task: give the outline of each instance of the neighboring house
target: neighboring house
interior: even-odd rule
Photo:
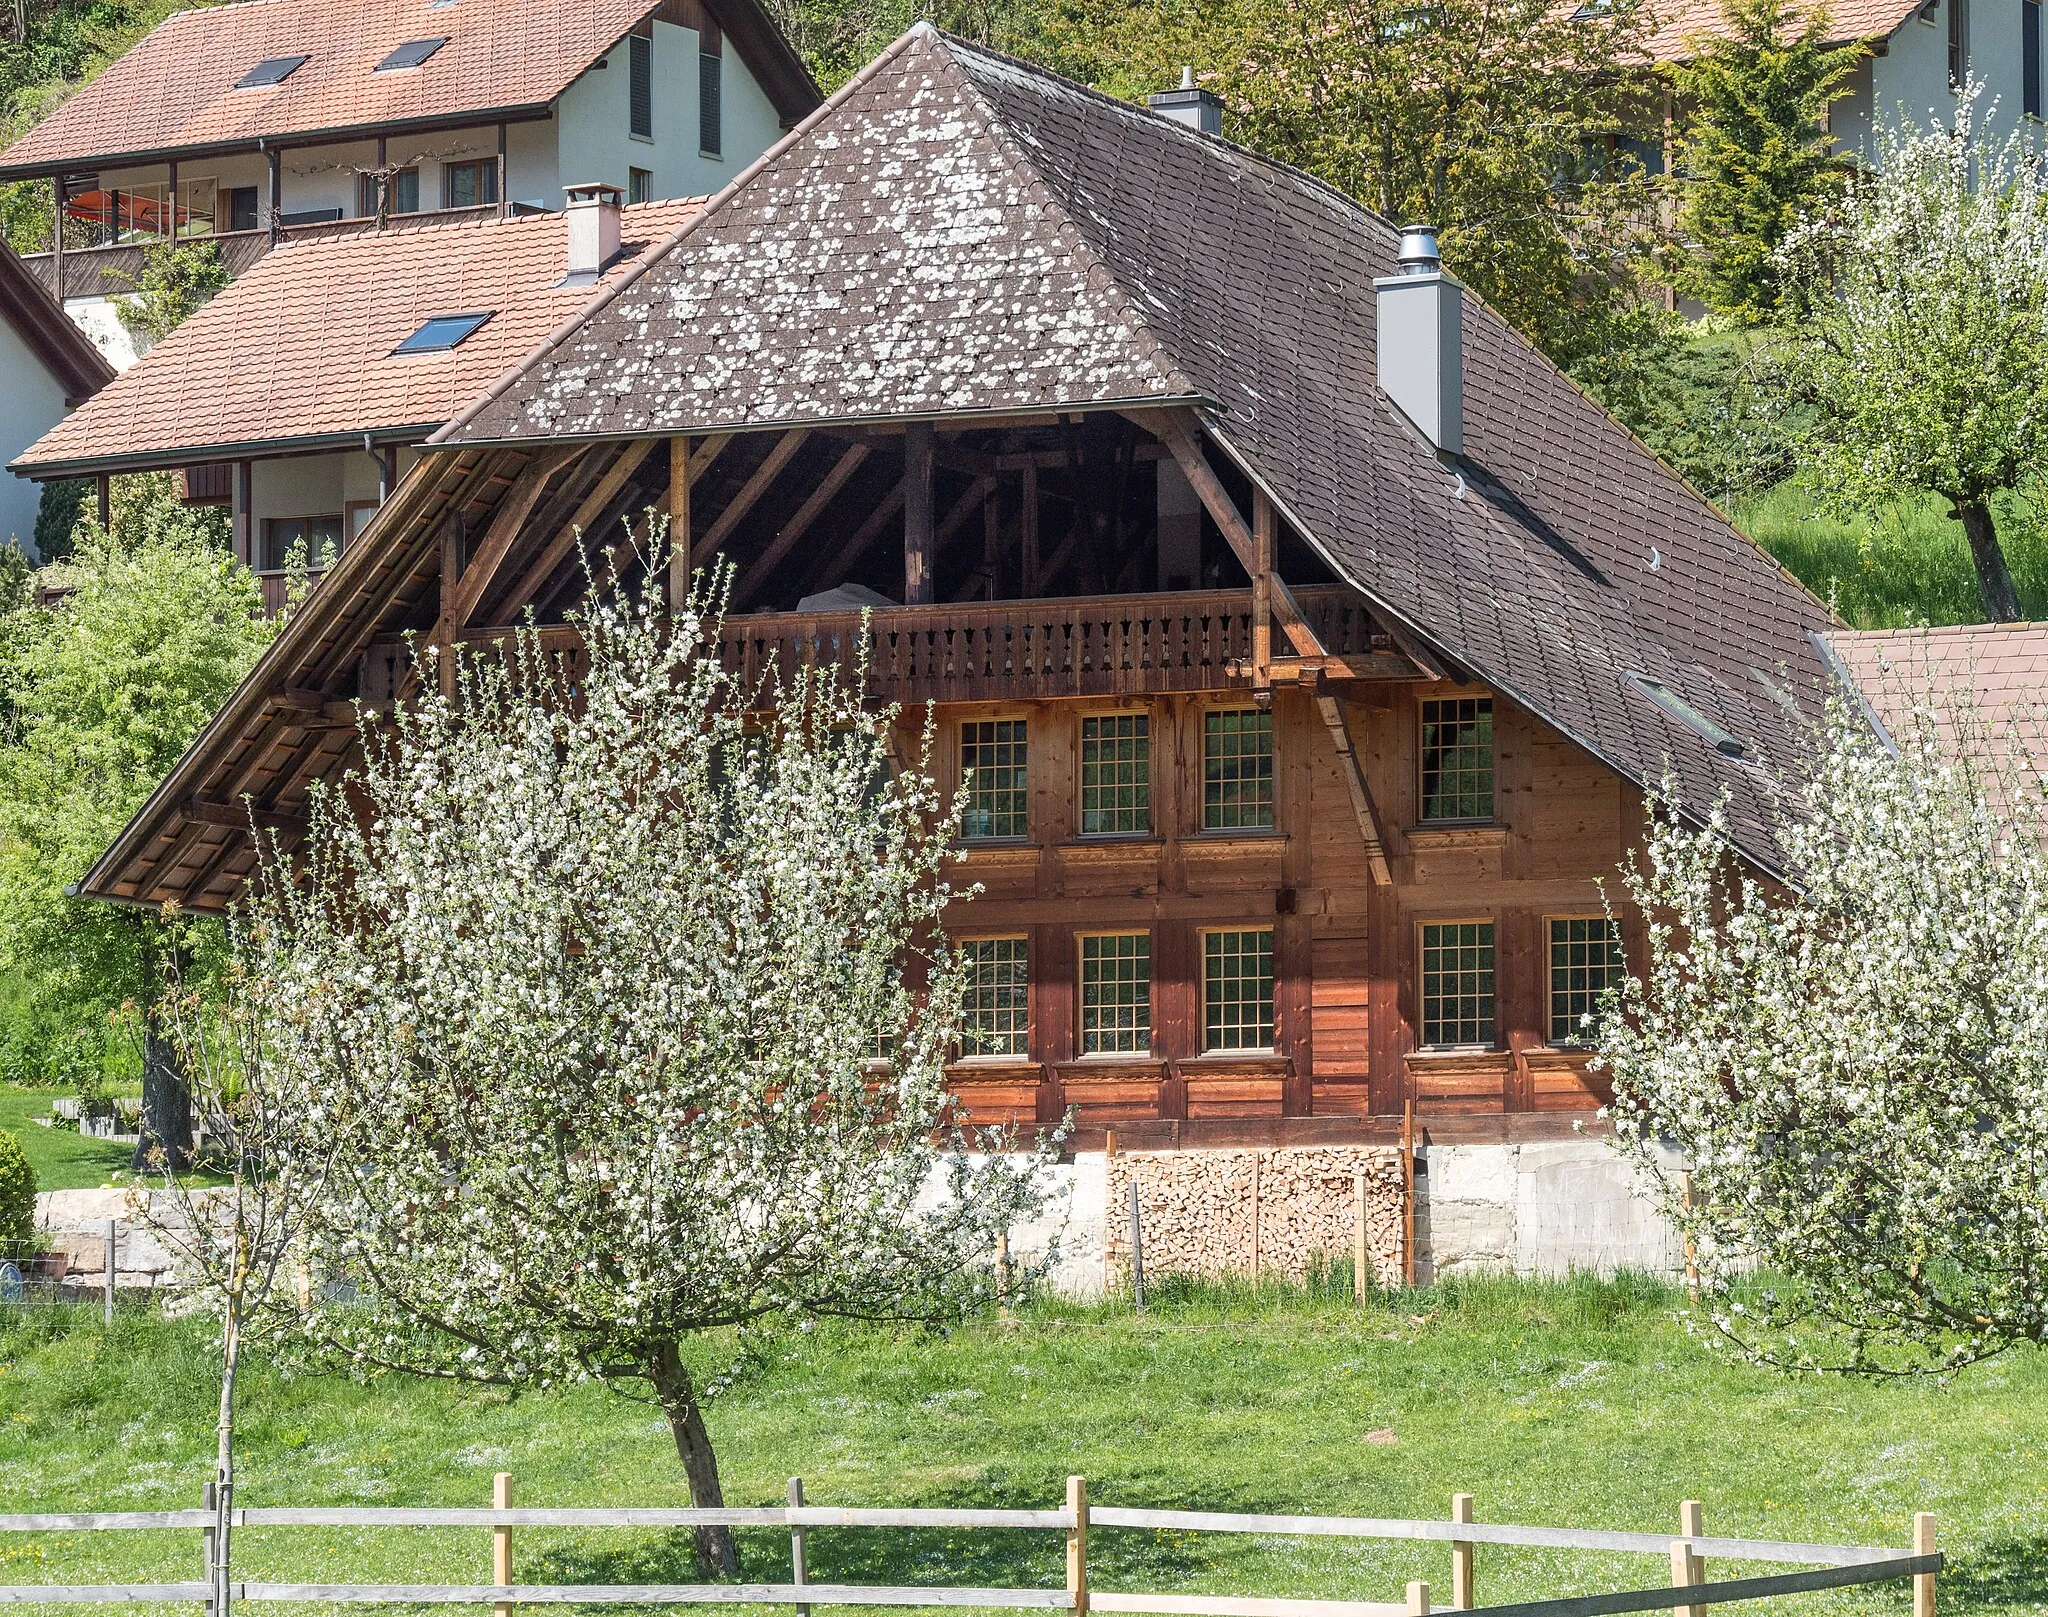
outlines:
[[[1946,744],[1956,743],[1959,729],[1967,733],[1966,753],[1985,769],[1989,785],[2000,790],[2010,783],[1999,779],[2023,759],[2025,772],[2048,781],[2048,624],[2020,622],[1926,628],[1830,631],[1826,637],[1847,688],[1857,696],[1878,732],[1895,739],[1930,720]]]
[[[4,243],[0,243],[0,379],[0,455],[15,456],[114,379],[114,370],[78,327],[69,320],[39,280]],[[9,479],[0,488],[0,547],[17,542],[33,561],[38,559],[33,539],[40,494],[36,485]]]
[[[1828,128],[1839,154],[1875,156],[1877,128],[1907,118],[1950,117],[1956,101],[1952,87],[1973,76],[1986,87],[1979,120],[1986,133],[2002,139],[2024,118],[2037,131],[2044,114],[2042,0],[1845,0],[1829,8],[1828,40],[1836,45],[1861,47],[1867,52],[1829,112]],[[1657,25],[1648,48],[1660,63],[1685,59],[1694,38],[1723,32],[1723,0],[1672,0],[1656,7]],[[1796,4],[1795,12],[1803,15],[1810,7]]]
[[[817,88],[757,0],[246,0],[174,14],[0,156],[0,180],[47,180],[65,223],[59,250],[28,261],[120,364],[134,352],[107,296],[133,287],[146,243],[174,235],[217,239],[229,269],[238,274],[289,234],[355,232],[399,215],[561,208],[565,186],[605,181],[636,202],[716,192],[818,103]]]
[[[663,507],[699,565],[724,555],[736,570],[723,654],[751,670],[770,658],[851,660],[864,640],[872,697],[902,702],[909,745],[933,709],[941,785],[964,792],[961,881],[984,890],[950,919],[972,951],[964,1050],[950,1080],[972,1118],[1046,1124],[1074,1111],[1079,1143],[1302,1144],[1395,1138],[1406,1106],[1439,1138],[1563,1141],[1606,1094],[1580,1022],[1641,934],[1604,896],[1646,822],[1645,789],[1670,774],[1693,805],[1723,797],[1737,851],[1771,869],[1769,764],[1789,765],[1785,707],[1815,713],[1830,675],[1813,636],[1834,626],[1826,608],[1437,266],[1432,249],[1300,172],[919,25],[845,87],[792,141],[432,437],[403,483],[81,885],[111,901],[219,910],[254,866],[250,823],[300,835],[310,786],[351,759],[354,700],[376,709],[413,689],[407,638],[483,647],[532,612],[553,644],[575,645],[579,528],[635,568],[620,516]]]
[[[262,575],[273,611],[283,602],[293,548],[300,545],[316,570],[353,538],[417,459],[417,445],[701,209],[701,198],[619,207],[616,190],[579,187],[564,213],[409,222],[349,238],[286,243],[221,292],[86,406],[17,454],[13,470],[43,480],[174,469],[182,473],[188,500],[231,507],[237,555]]]

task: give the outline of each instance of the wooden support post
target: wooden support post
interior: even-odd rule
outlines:
[[[373,190],[375,218],[380,231],[389,211],[389,177],[386,171],[388,163],[388,137],[381,135],[377,139],[375,184]]]
[[[1703,1507],[1700,1501],[1688,1500],[1681,1503],[1680,1537],[1671,1545],[1672,1579],[1675,1588],[1696,1585],[1705,1581],[1703,1559],[1693,1548],[1689,1541],[1703,1535]],[[1674,1617],[1706,1617],[1707,1607],[1698,1605],[1682,1605],[1673,1608]]]
[[[1415,1247],[1415,1131],[1413,1098],[1405,1100],[1402,1134],[1402,1168],[1404,1192],[1403,1217],[1403,1270],[1405,1283],[1410,1287],[1415,1286],[1417,1270]]]
[[[1459,1610],[1471,1610],[1474,1606],[1474,1543],[1470,1540],[1452,1540],[1452,1608]],[[1474,1521],[1474,1495],[1467,1493],[1453,1494],[1451,1518],[1454,1523],[1470,1523]]]
[[[1913,1575],[1912,1617],[1936,1617],[1936,1573],[1929,1572]],[[1915,1513],[1913,1524],[1913,1550],[1916,1555],[1933,1555],[1937,1549],[1935,1516],[1930,1512]]]
[[[231,504],[233,541],[236,559],[244,565],[253,568],[255,564],[255,533],[253,513],[253,469],[251,461],[243,460],[235,463],[232,484]]]
[[[670,473],[668,506],[670,555],[667,588],[668,603],[672,609],[687,598],[691,565],[691,439],[677,435],[669,440]]]
[[[935,450],[935,427],[930,421],[909,423],[905,433],[904,509],[904,604],[928,604],[934,599],[933,568],[935,544],[933,473]]]
[[[179,177],[179,165],[174,158],[167,163],[167,195],[166,218],[167,230],[163,233],[166,239],[174,240],[178,239],[177,200]]]
[[[1086,1617],[1088,1606],[1087,1532],[1088,1520],[1087,1488],[1083,1476],[1069,1476],[1067,1486],[1067,1508],[1074,1518],[1067,1537],[1067,1587],[1075,1617]]]
[[[281,151],[275,147],[271,147],[268,152],[269,162],[269,233],[273,246],[279,239],[282,227],[281,220],[282,189],[281,182]]]
[[[1037,598],[1042,588],[1040,565],[1040,508],[1037,469],[1036,463],[1027,463],[1022,471],[1021,526],[1021,594],[1026,598]]]
[[[498,216],[502,219],[508,217],[510,211],[507,124],[501,121],[496,128],[496,180]]]
[[[1253,573],[1253,681],[1255,692],[1270,688],[1272,645],[1271,587],[1273,576],[1276,527],[1276,516],[1271,502],[1262,491],[1254,489],[1253,505],[1254,568]]]
[[[54,295],[61,306],[65,296],[64,273],[64,220],[67,183],[62,174],[53,177],[53,249]]]
[[[1142,1229],[1139,1186],[1134,1171],[1127,1181],[1134,1304],[1135,1311],[1142,1313],[1145,1307]]]
[[[512,1529],[501,1525],[492,1528],[492,1583],[502,1589],[512,1585]],[[510,1473],[495,1473],[493,1487],[493,1508],[501,1510],[512,1508],[512,1478]],[[493,1606],[494,1617],[511,1617],[512,1607],[509,1602],[497,1602]]]
[[[453,518],[443,521],[440,543],[440,599],[441,605],[436,665],[439,688],[443,699],[452,702],[457,694],[455,626],[460,582],[462,542],[456,522]]]
[[[1410,1617],[1427,1617],[1431,1610],[1431,1598],[1430,1585],[1425,1581],[1410,1581],[1407,1587],[1407,1610]]]
[[[1371,1284],[1367,1203],[1367,1177],[1362,1171],[1354,1174],[1353,1260],[1354,1264],[1354,1299],[1359,1308],[1367,1307]]]
[[[103,533],[111,529],[111,479],[110,474],[102,472],[96,476],[96,499],[97,519]]]
[[[792,1583],[800,1586],[808,1583],[805,1529],[800,1525],[793,1524],[791,1530]],[[801,1478],[793,1477],[788,1480],[788,1502],[792,1508],[801,1508],[804,1503],[804,1492]],[[795,1606],[796,1617],[810,1617],[812,1607],[806,1602],[798,1602]]]

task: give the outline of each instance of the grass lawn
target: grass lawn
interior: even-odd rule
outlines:
[[[1728,1362],[1689,1336],[1659,1287],[1579,1281],[1562,1287],[1490,1281],[1397,1296],[1366,1312],[1293,1294],[1156,1308],[1140,1320],[1119,1307],[1044,1307],[1011,1324],[990,1320],[944,1334],[834,1326],[778,1337],[746,1356],[730,1337],[696,1344],[698,1371],[727,1381],[709,1414],[732,1503],[778,1503],[796,1473],[816,1503],[1056,1506],[1068,1472],[1086,1474],[1096,1503],[1441,1517],[1454,1490],[1476,1493],[1480,1520],[1671,1531],[1682,1497],[1704,1499],[1708,1532],[1903,1545],[1914,1509],[1935,1510],[1953,1570],[1942,1579],[1942,1614],[2039,1612],[2048,1599],[2048,1353],[2019,1353],[1941,1384],[1798,1380]],[[514,1473],[517,1503],[684,1503],[681,1470],[657,1411],[595,1388],[522,1396],[399,1380],[287,1379],[259,1365],[246,1385],[241,1503],[488,1503],[492,1471]],[[88,1312],[17,1324],[0,1341],[0,1511],[194,1505],[211,1453],[214,1382],[204,1326],[134,1315],[106,1334]],[[1448,1593],[1447,1551],[1420,1545],[1099,1531],[1093,1546],[1096,1582],[1108,1588],[1391,1599],[1415,1576]],[[1061,1536],[838,1531],[811,1534],[811,1575],[821,1580],[1058,1586]],[[241,1575],[323,1581],[486,1581],[487,1534],[470,1531],[249,1530],[237,1538]],[[9,1581],[107,1581],[196,1575],[196,1534],[57,1534],[0,1545]],[[682,1535],[531,1530],[516,1537],[519,1581],[691,1581]],[[1480,1548],[1481,1604],[1665,1582],[1665,1559]],[[1776,1610],[1905,1613],[1907,1592],[1892,1586],[1790,1598]],[[749,1576],[787,1577],[786,1536],[742,1534]]]
[[[1845,521],[1817,514],[1805,492],[1789,481],[1753,499],[1736,502],[1729,515],[1823,599],[1831,600],[1846,621],[1859,628],[1980,622],[1985,618],[1965,537],[1943,502],[1932,497],[1899,505],[1879,519]],[[2035,506],[2010,496],[1996,505],[1997,525],[2026,617],[2048,618],[2048,530]]]
[[[38,1190],[95,1187],[110,1183],[110,1173],[128,1167],[133,1145],[86,1138],[74,1131],[42,1127],[32,1119],[50,1116],[52,1100],[71,1095],[71,1090],[0,1085],[0,1127],[17,1135],[36,1174]]]

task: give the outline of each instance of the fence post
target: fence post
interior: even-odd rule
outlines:
[[[1145,1310],[1143,1253],[1139,1187],[1133,1171],[1128,1179],[1128,1202],[1135,1311],[1141,1312]]]
[[[1934,1617],[1936,1606],[1936,1573],[1929,1572],[1915,1575],[1913,1579],[1912,1617]],[[1930,1512],[1915,1513],[1913,1525],[1913,1550],[1916,1555],[1930,1555],[1936,1553],[1936,1538],[1935,1517]]]
[[[1679,1587],[1704,1583],[1704,1561],[1688,1541],[1703,1535],[1703,1507],[1700,1501],[1688,1500],[1681,1503],[1680,1524],[1681,1538],[1673,1541],[1671,1548],[1673,1586]],[[1674,1617],[1706,1617],[1707,1607],[1700,1605],[1682,1605],[1673,1608]]]
[[[216,1529],[210,1525],[202,1529],[202,1551],[206,1580],[210,1591],[217,1585],[216,1564]],[[201,1508],[209,1513],[217,1512],[217,1491],[215,1482],[209,1481],[203,1486]],[[210,1592],[205,1604],[208,1617],[215,1617],[215,1602]]]
[[[1407,1611],[1410,1617],[1427,1617],[1431,1610],[1431,1596],[1430,1585],[1425,1581],[1410,1581],[1407,1587]]]
[[[1007,1318],[1011,1308],[1012,1265],[1008,1232],[1004,1231],[998,1237],[996,1258],[999,1314]]]
[[[1458,1610],[1471,1610],[1474,1605],[1474,1541],[1453,1539],[1452,1544],[1452,1608]],[[1451,1517],[1453,1523],[1470,1523],[1474,1521],[1475,1496],[1466,1492],[1453,1495]]]
[[[1067,1586],[1073,1612],[1079,1617],[1084,1617],[1088,1610],[1087,1536],[1088,1518],[1088,1505],[1085,1479],[1080,1476],[1069,1476],[1067,1487],[1067,1507],[1073,1518],[1067,1541]]]
[[[492,1582],[503,1589],[512,1585],[512,1532],[509,1526],[499,1525],[492,1528]],[[510,1473],[495,1473],[492,1504],[495,1509],[510,1509],[512,1502],[512,1477]],[[494,1617],[511,1617],[511,1605],[508,1601],[493,1604]]]
[[[1367,1197],[1367,1177],[1362,1170],[1353,1175],[1354,1202],[1353,1247],[1355,1303],[1362,1309],[1368,1305],[1371,1277],[1368,1242]]]
[[[104,1247],[105,1278],[104,1319],[106,1325],[111,1326],[114,1319],[118,1250],[118,1219],[108,1218],[105,1224]]]
[[[808,1582],[805,1532],[802,1526],[793,1523],[791,1529],[792,1583],[801,1586]],[[788,1503],[793,1508],[801,1508],[805,1502],[801,1478],[793,1477],[788,1480]],[[809,1603],[800,1601],[795,1604],[796,1617],[810,1617],[811,1609]]]

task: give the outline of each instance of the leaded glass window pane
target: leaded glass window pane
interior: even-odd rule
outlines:
[[[1150,937],[1142,934],[1090,935],[1082,938],[1082,1047],[1084,1053],[1146,1053],[1150,1048]]]
[[[960,945],[965,972],[961,1034],[962,1053],[967,1056],[1022,1056],[1028,1053],[1028,942],[1022,938],[967,940]]]
[[[962,726],[963,807],[960,837],[965,840],[1026,836],[1028,831],[1027,724],[1023,720],[973,721]]]
[[[1428,1046],[1491,1045],[1495,1038],[1494,979],[1494,925],[1490,922],[1457,922],[1422,926],[1422,1039]]]
[[[1273,930],[1215,931],[1205,934],[1204,992],[1205,1002],[1205,1050],[1270,1050],[1274,1039],[1273,992]]]
[[[1594,1043],[1597,1038],[1597,1020],[1603,994],[1620,981],[1625,970],[1619,929],[1611,919],[1599,918],[1552,919],[1550,926],[1550,1039],[1553,1044]]]
[[[1494,811],[1494,777],[1491,697],[1430,700],[1422,703],[1421,756],[1421,820],[1490,819]]]
[[[1274,761],[1271,712],[1248,709],[1205,713],[1203,825],[1205,829],[1266,828],[1274,824],[1273,791]]]
[[[1151,831],[1149,807],[1149,718],[1143,714],[1112,714],[1082,720],[1081,829],[1084,835],[1142,834]]]

